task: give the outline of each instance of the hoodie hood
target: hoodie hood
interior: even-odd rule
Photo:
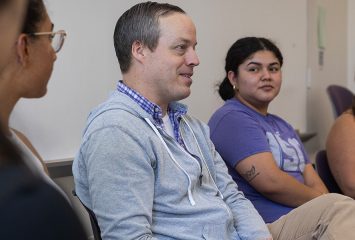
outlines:
[[[107,111],[116,110],[122,110],[130,113],[138,118],[144,119],[148,119],[152,122],[154,122],[153,117],[143,109],[136,103],[132,104],[134,101],[130,97],[125,94],[120,92],[121,91],[115,90],[106,101],[95,108],[91,111],[88,117],[87,124],[83,133],[84,135],[91,124],[93,120],[102,114]],[[186,105],[178,102],[173,102],[169,104],[169,108],[176,109],[180,109],[182,108],[187,110],[188,109]]]

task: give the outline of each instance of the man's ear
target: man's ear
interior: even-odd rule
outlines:
[[[28,35],[24,34],[20,34],[17,40],[16,45],[16,49],[17,61],[22,65],[27,65],[29,57],[29,47],[28,49],[29,43],[29,39]]]
[[[132,57],[138,61],[141,62],[144,60],[145,55],[145,51],[146,47],[139,41],[134,41],[132,45],[131,52],[132,50]]]

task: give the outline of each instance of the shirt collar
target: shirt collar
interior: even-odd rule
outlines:
[[[164,128],[164,126],[162,118],[163,118],[162,109],[157,105],[153,103],[143,96],[136,91],[126,85],[121,81],[119,81],[117,86],[117,90],[122,93],[123,93],[129,97],[135,102],[152,117],[157,125],[163,128]],[[181,116],[186,114],[187,112],[187,108],[185,105],[175,102],[173,102],[169,104],[168,109],[168,114],[171,121],[172,119],[172,123],[174,127],[175,128],[178,126],[174,126],[180,121]]]

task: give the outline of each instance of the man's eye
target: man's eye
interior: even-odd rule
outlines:
[[[185,50],[186,48],[186,46],[184,45],[180,45],[176,46],[176,49],[179,50]]]

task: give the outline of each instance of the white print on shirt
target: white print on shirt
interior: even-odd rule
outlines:
[[[277,164],[282,170],[289,171],[298,171],[303,172],[305,165],[305,161],[299,142],[294,138],[288,138],[287,141],[281,138],[279,133],[277,132],[274,134],[270,132],[265,132],[274,158]]]

